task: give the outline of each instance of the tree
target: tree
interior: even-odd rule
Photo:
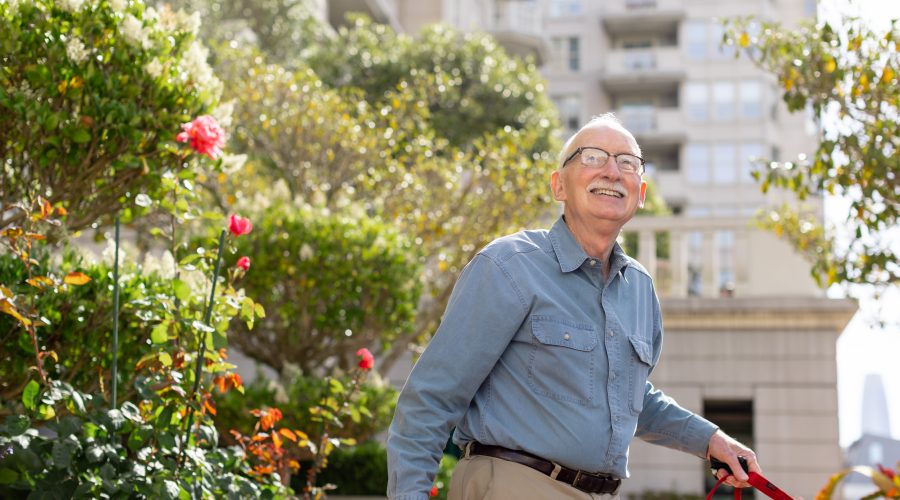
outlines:
[[[851,208],[843,225],[848,232],[849,244],[826,232],[819,222],[794,211],[773,212],[766,224],[789,241],[813,262],[812,275],[823,286],[839,283],[854,284],[897,285],[900,274],[895,243],[900,196],[900,157],[897,153],[900,148],[900,86],[896,77],[900,60],[900,28],[896,19],[885,33],[874,32],[858,19],[843,19],[839,26],[805,24],[798,29],[744,19],[732,22],[724,41],[742,48],[741,53],[775,76],[783,90],[783,100],[791,111],[811,109],[825,130],[814,156],[772,166],[755,174],[764,192],[774,186],[791,190],[801,199],[826,193],[849,199]]]
[[[437,136],[448,140],[451,145],[464,148],[484,135],[509,127],[518,130],[534,130],[543,132],[533,151],[540,152],[552,147],[551,136],[555,129],[555,108],[545,92],[545,83],[532,62],[507,55],[494,38],[482,33],[464,33],[444,25],[427,26],[413,36],[397,33],[388,26],[375,23],[364,17],[352,17],[352,28],[342,27],[333,39],[309,48],[306,60],[323,82],[333,88],[349,87],[363,90],[366,101],[373,105],[383,102],[398,89],[410,86],[424,86],[430,90],[423,97],[429,112],[429,121]]]
[[[198,115],[212,111],[222,88],[206,61],[206,49],[194,39],[200,19],[165,9],[157,11],[139,2],[36,1],[0,3],[0,116],[0,228],[20,224],[31,201],[41,196],[68,209],[67,227],[74,231],[88,226],[102,216],[116,211],[142,192],[155,199],[164,173],[183,169],[181,158],[174,145],[178,126]]]

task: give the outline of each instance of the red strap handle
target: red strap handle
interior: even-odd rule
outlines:
[[[765,495],[775,500],[794,500],[788,495],[761,475],[751,471],[748,475],[750,484]],[[705,500],[712,500],[713,495],[716,490],[730,475],[726,475],[719,479],[707,496]],[[741,500],[741,488],[734,488],[734,496],[735,500]]]

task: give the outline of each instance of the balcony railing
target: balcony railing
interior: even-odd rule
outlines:
[[[756,228],[751,217],[718,217],[644,216],[635,218],[626,225],[623,231],[623,241],[627,241],[626,250],[637,258],[655,280],[657,291],[660,296],[677,298],[694,296],[710,298],[768,296],[812,296],[819,293],[808,274],[808,268],[789,246],[770,233]]]
[[[494,3],[494,9],[492,18],[488,29],[492,31],[500,31],[515,32],[532,35],[540,35],[542,26],[542,18],[541,13],[535,2],[510,0],[502,0]]]

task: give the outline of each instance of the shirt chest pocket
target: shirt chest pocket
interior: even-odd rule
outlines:
[[[636,337],[628,337],[631,348],[631,354],[629,362],[628,371],[630,375],[630,382],[629,386],[631,399],[631,411],[636,415],[642,411],[643,405],[643,400],[646,390],[647,379],[652,363],[652,352],[650,344],[644,340]]]
[[[532,390],[537,394],[557,400],[586,406],[590,404],[594,394],[594,387],[596,376],[596,357],[594,351],[598,343],[597,333],[593,326],[572,321],[544,316],[532,316],[532,344],[528,368],[528,380]]]

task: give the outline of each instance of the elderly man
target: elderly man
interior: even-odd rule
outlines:
[[[737,458],[746,456],[750,470],[760,472],[754,452],[720,431],[715,425],[685,409],[653,387],[647,379],[660,357],[663,332],[660,309],[651,277],[639,263],[627,256],[615,241],[621,230],[643,203],[647,185],[642,179],[644,164],[636,139],[610,113],[591,120],[567,142],[550,182],[555,199],[564,203],[564,214],[549,231],[524,231],[492,241],[464,268],[450,298],[442,323],[403,387],[389,433],[389,497],[396,500],[427,499],[447,435],[455,425],[454,441],[466,453],[454,471],[449,493],[451,499],[614,499],[627,472],[628,447],[633,437],[705,458],[716,457],[738,472],[727,482],[740,487],[750,486]]]

